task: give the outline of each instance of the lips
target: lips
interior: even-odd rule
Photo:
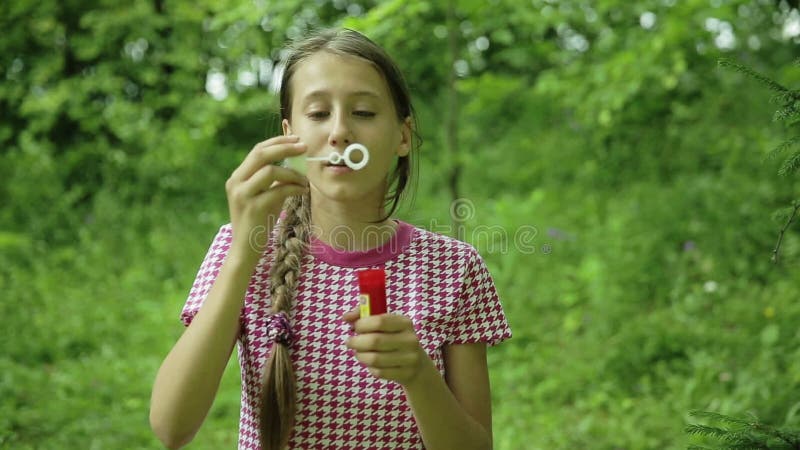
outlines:
[[[338,173],[353,172],[353,169],[345,165],[326,165],[325,168],[330,170],[335,173]]]

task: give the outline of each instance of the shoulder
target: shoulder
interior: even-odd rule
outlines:
[[[481,256],[475,247],[471,244],[443,234],[425,229],[411,224],[414,230],[414,235],[411,248],[416,252],[437,259],[442,259],[471,265],[481,260]]]
[[[225,253],[229,249],[233,239],[233,228],[231,223],[227,223],[220,226],[214,238],[211,246],[213,250],[224,251]],[[260,231],[257,228],[249,237],[251,243],[261,245],[267,242],[267,248],[272,248],[276,240],[277,236],[278,227],[272,227],[272,228],[267,235],[268,232],[266,228]]]
[[[230,241],[232,237],[232,225],[231,223],[227,223],[222,225],[221,225],[217,233],[217,238],[225,240]]]

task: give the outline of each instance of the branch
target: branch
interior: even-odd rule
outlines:
[[[729,67],[735,70],[743,73],[757,80],[766,85],[771,89],[775,91],[792,95],[792,91],[784,86],[757,72],[748,67],[736,63],[728,59],[723,58],[718,61],[718,65],[721,67]]]
[[[708,419],[729,424],[735,424],[745,426],[752,426],[759,421],[754,416],[749,420],[725,415],[711,411],[695,410],[689,411],[689,415],[695,417]]]
[[[800,166],[800,152],[797,152],[785,161],[784,162],[779,169],[778,175],[783,176],[787,176],[796,171]]]
[[[800,143],[800,135],[791,138],[783,142],[776,147],[768,153],[764,159],[764,161],[772,160],[778,156],[786,150]]]
[[[779,251],[785,231],[787,230],[793,221],[797,213],[800,208],[800,199],[793,206],[793,211],[786,223],[780,231],[776,247],[773,251],[772,259],[773,263],[778,264],[779,260]]]
[[[779,429],[760,423],[755,423],[753,428],[759,432],[764,434],[778,439],[789,445],[791,448],[795,449],[799,448],[797,439],[790,433],[785,432]],[[797,210],[795,208],[795,213]]]

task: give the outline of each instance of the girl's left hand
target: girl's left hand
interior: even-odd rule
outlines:
[[[406,316],[395,314],[383,314],[360,319],[359,308],[350,311],[343,316],[343,320],[351,324],[356,334],[347,339],[346,346],[355,351],[356,358],[367,367],[370,373],[376,377],[397,382],[405,386],[412,382],[423,366],[423,362],[427,355],[421,347],[413,327],[412,321]]]

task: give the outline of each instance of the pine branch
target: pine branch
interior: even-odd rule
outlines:
[[[734,62],[726,58],[722,58],[718,62],[719,67],[728,67],[745,74],[761,82],[773,90],[782,93],[792,94],[792,91],[771,79],[747,67]]]
[[[794,204],[792,213],[787,221],[779,232],[778,241],[774,250],[773,250],[772,262],[778,265],[779,261],[779,251],[785,231],[789,228],[797,213],[800,208],[800,199]]]
[[[724,58],[717,61],[720,67],[732,68],[737,71],[745,74],[764,84],[777,93],[774,98],[781,106],[774,115],[774,120],[783,122],[790,127],[800,122],[800,90],[791,90],[771,79],[757,72],[750,68]],[[800,171],[800,150],[786,158],[778,171],[778,176],[787,176]],[[778,240],[771,258],[776,265],[779,261],[779,252],[785,232],[791,224],[800,208],[800,200],[793,207],[792,213],[788,220],[779,233]],[[800,136],[794,136],[780,144],[767,155],[766,159],[774,158],[791,147],[795,146],[800,140]],[[777,437],[789,443],[795,441],[786,441],[782,435]],[[800,57],[794,62],[800,66]],[[792,444],[799,450],[800,446]],[[720,420],[726,419],[716,418]]]
[[[787,122],[787,126],[800,117],[800,98],[800,94],[794,94],[798,97],[787,100],[783,100],[782,103],[783,107],[774,112],[773,121],[778,122]],[[780,97],[785,97],[785,95],[781,95]]]
[[[725,450],[770,450],[770,447],[768,445],[756,442],[756,443],[733,444],[726,446]]]
[[[800,450],[800,435],[796,431],[779,429],[763,423],[754,415],[748,413],[748,418],[737,418],[712,412],[694,410],[688,413],[692,416],[702,418],[729,425],[730,429],[696,424],[691,424],[686,427],[686,432],[692,435],[697,435],[715,439],[719,442],[715,448],[727,450]],[[689,445],[689,450],[712,450],[701,446]],[[800,209],[800,200],[796,204]]]
[[[727,449],[733,450],[734,449],[769,449],[768,445],[765,443],[766,439],[758,439],[757,437],[746,431],[731,431],[721,439],[728,442]]]
[[[783,163],[778,172],[779,176],[787,176],[797,171],[800,166],[800,150],[790,157]]]
[[[726,446],[725,450],[770,450],[770,447],[766,444],[756,441],[751,442],[731,444]]]
[[[798,119],[797,115],[799,111],[793,106],[785,108],[776,111],[773,117],[773,121],[778,122],[787,122],[787,126],[788,125],[792,124],[794,120]]]
[[[776,94],[771,98],[771,102],[783,105],[787,107],[792,107],[794,103],[800,100],[800,91],[787,89],[787,91]]]
[[[710,411],[694,410],[689,411],[690,416],[707,419],[728,424],[734,424],[746,426],[751,426],[758,422],[755,417],[751,417],[751,420],[741,419]]]
[[[790,126],[800,120],[800,90],[796,90],[779,93],[775,95],[772,101],[782,106],[774,113],[773,120],[777,122],[784,122]]]
[[[765,158],[765,160],[771,160],[778,156],[781,153],[795,145],[800,143],[800,135],[789,139],[783,142],[769,152]]]
[[[796,449],[800,448],[800,443],[797,438],[793,437],[791,434],[785,433],[777,429],[773,429],[770,434],[786,444],[787,444],[787,448],[792,449]]]
[[[760,433],[784,442],[793,448],[797,448],[798,444],[798,436],[793,436],[792,433],[788,433],[780,429],[757,421],[757,422],[753,424],[753,428]],[[797,212],[797,207],[800,207],[800,202],[798,202],[793,214]]]
[[[721,428],[695,424],[691,424],[686,426],[685,430],[688,434],[693,435],[697,435],[717,438],[718,439],[726,439],[728,435],[729,430]]]
[[[686,427],[685,431],[691,435],[696,435],[714,438],[727,443],[726,449],[742,448],[767,448],[763,442],[748,431],[740,430],[733,430],[703,425],[691,424]]]

